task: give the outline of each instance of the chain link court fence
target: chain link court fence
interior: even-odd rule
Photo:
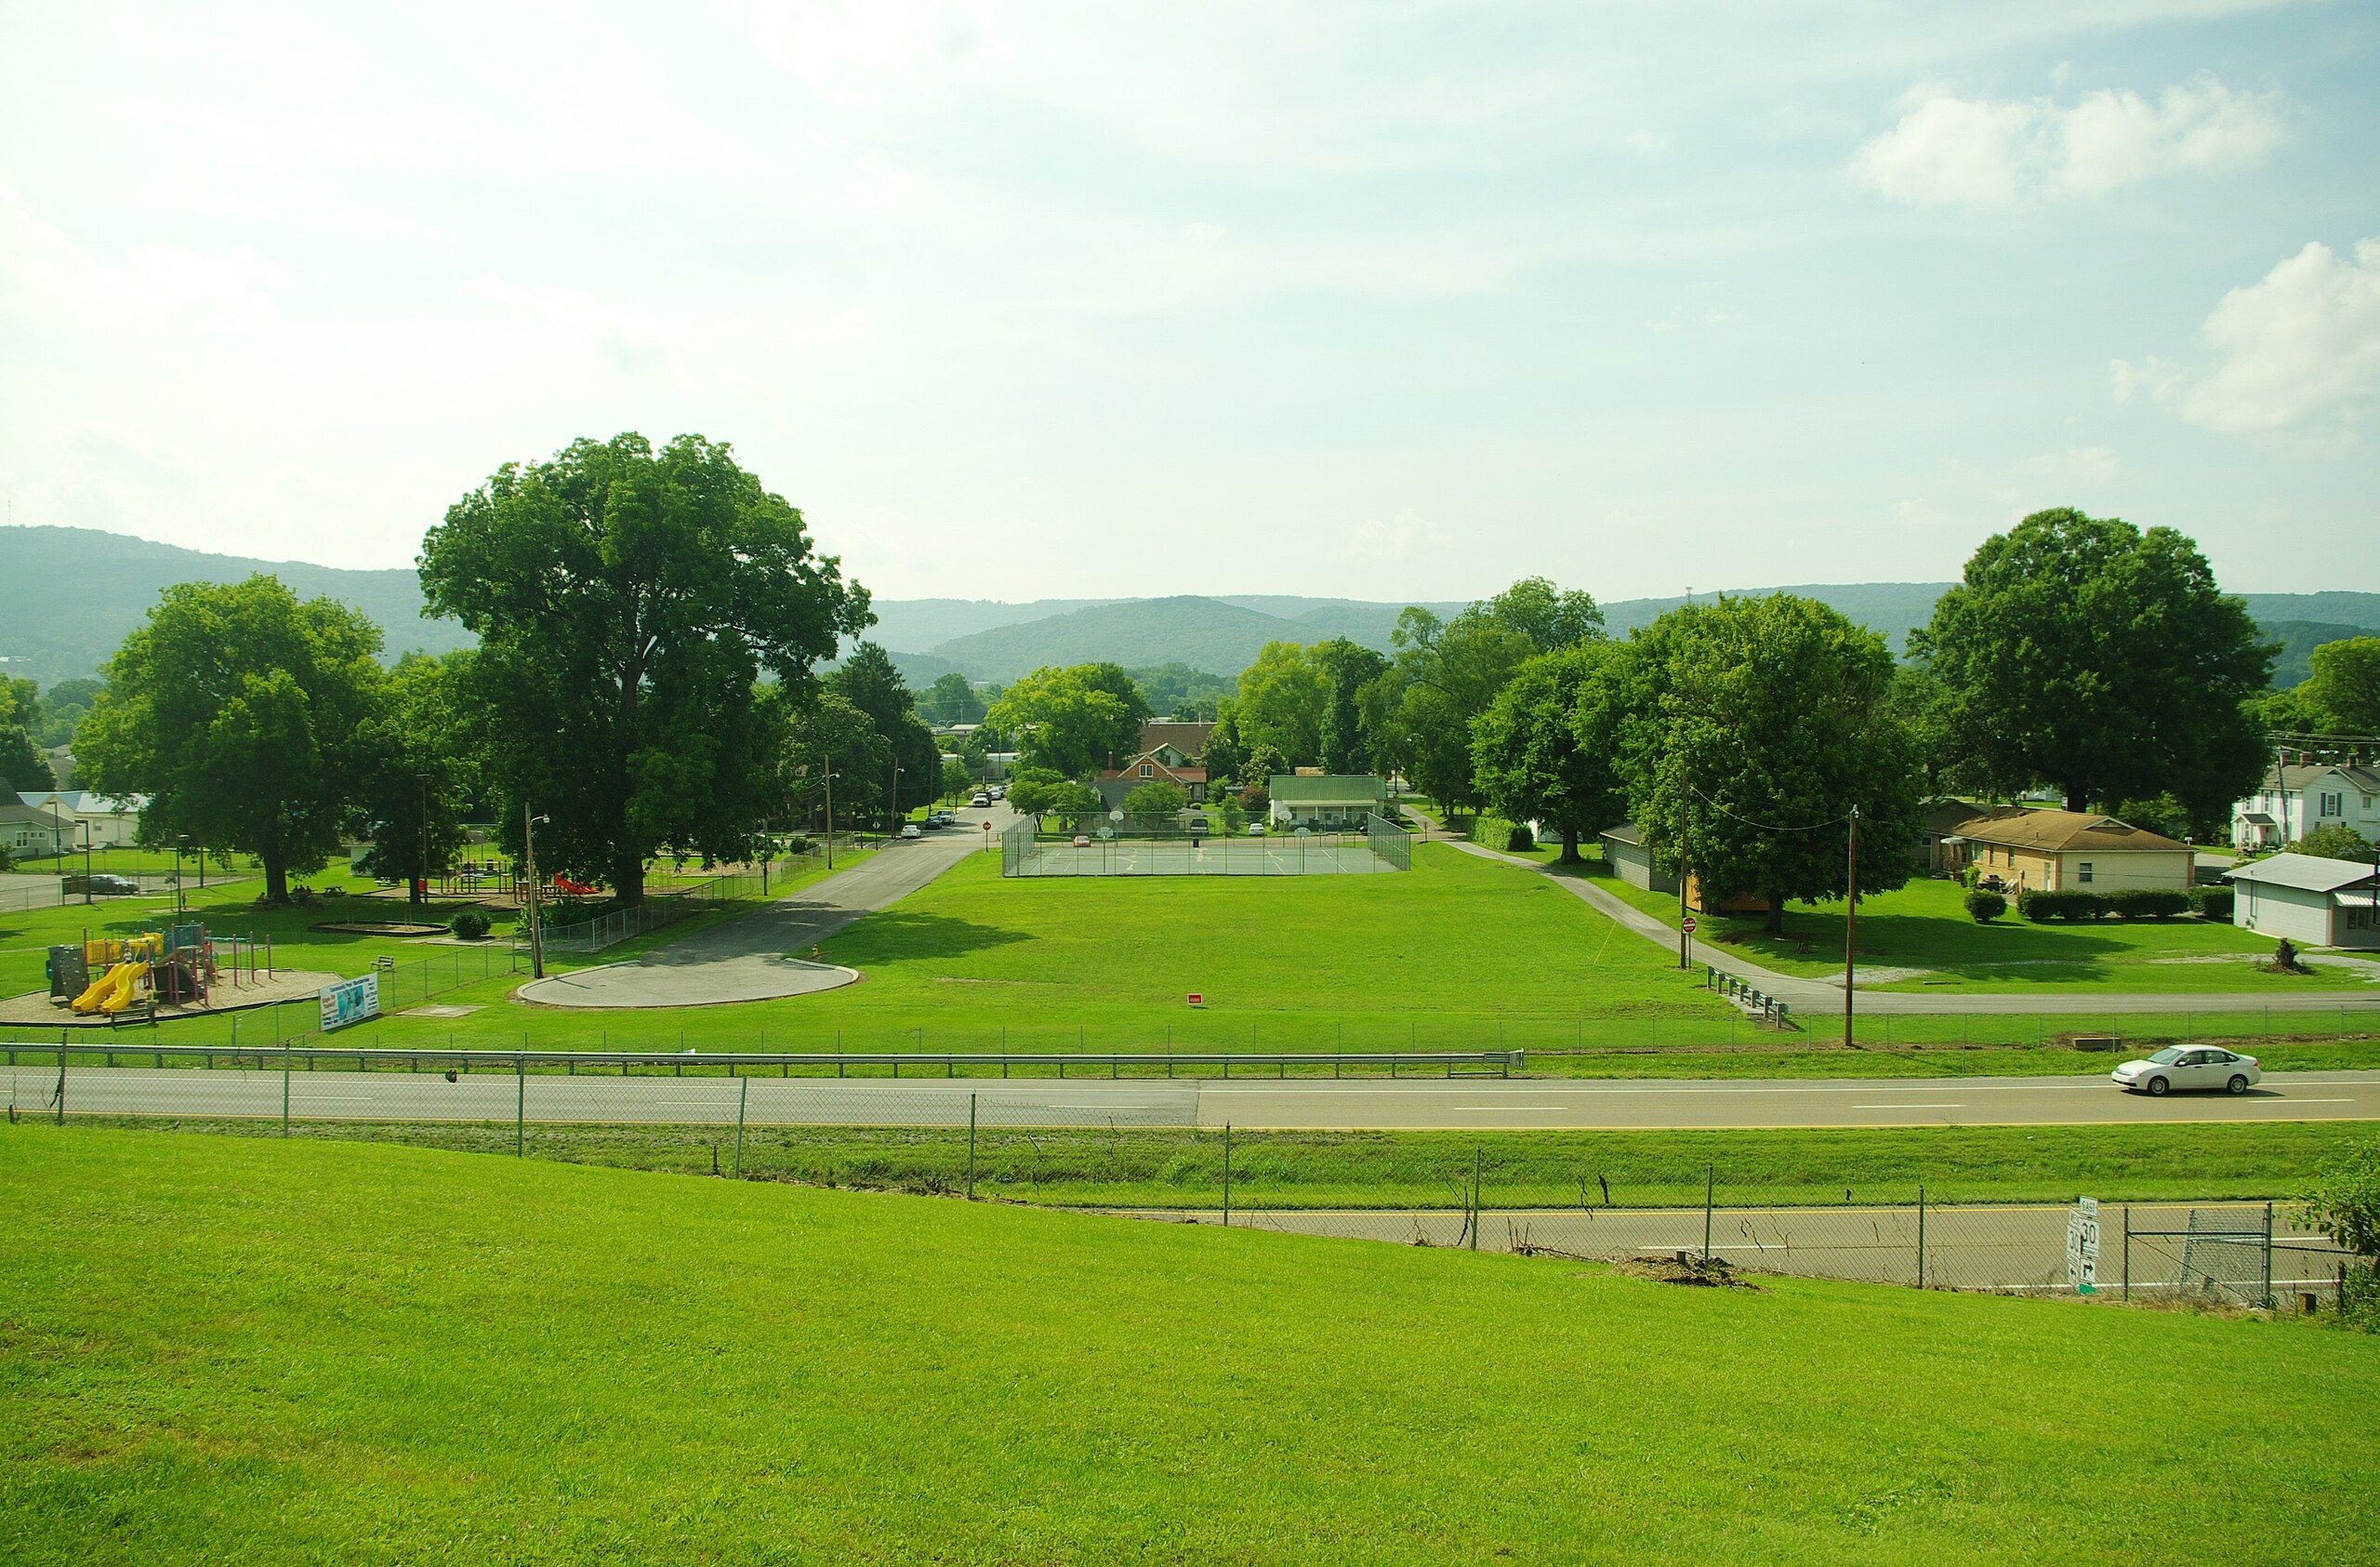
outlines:
[[[1050,1062],[970,1064],[975,1073],[1031,1065],[1041,1076],[959,1077],[955,1063],[843,1062],[837,1079],[794,1075],[828,1067],[818,1057],[548,1056],[483,1052],[364,1053],[289,1049],[205,1053],[117,1049],[19,1046],[6,1066],[9,1119],[126,1123],[253,1135],[383,1140],[620,1166],[1012,1201],[1161,1221],[1206,1223],[1303,1235],[1636,1264],[1723,1262],[1745,1272],[2016,1295],[2312,1311],[2335,1299],[2358,1261],[2307,1225],[2287,1199],[2108,1202],[1999,1201],[1923,1182],[1848,1188],[1637,1156],[1553,1168],[1540,1157],[1461,1138],[1342,1139],[1202,1125],[1197,1080],[1125,1074],[1117,1057],[1051,1076]],[[1494,1062],[1405,1062],[1408,1074],[1494,1070]]]
[[[1273,827],[1254,833],[1220,811],[1190,807],[1178,814],[1136,814],[1118,811],[1024,815],[999,833],[1003,877],[1222,876],[1281,876],[1361,874],[1410,870],[1412,833],[1368,812],[1360,822],[1337,830]]]

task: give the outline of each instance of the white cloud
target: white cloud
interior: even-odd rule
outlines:
[[[671,334],[654,318],[617,308],[588,292],[556,286],[522,285],[494,273],[481,273],[462,286],[467,295],[557,325],[568,336],[594,342],[623,369],[641,372],[660,368],[668,361],[673,345]]]
[[[1357,551],[1378,555],[1394,562],[1405,562],[1435,556],[1450,542],[1447,533],[1414,508],[1405,508],[1389,520],[1366,519],[1350,531],[1349,543]]]
[[[2276,265],[2257,283],[2229,290],[2208,315],[2203,334],[2216,358],[2203,370],[2192,371],[2152,357],[2137,365],[2119,360],[2110,367],[2120,401],[2139,392],[2176,409],[2188,422],[2225,433],[2254,436],[2289,435],[2318,441],[2341,440],[2380,403],[2380,238],[2358,242],[2350,259],[2315,242]]]
[[[33,215],[10,191],[0,186],[0,301],[31,320],[97,329],[171,321],[209,327],[268,314],[275,309],[275,295],[288,281],[282,265],[245,246],[207,250],[155,243],[134,246],[117,257],[96,251]]]
[[[2001,101],[1964,99],[1940,86],[1912,92],[1898,124],[1861,147],[1852,170],[1862,184],[1891,199],[1914,205],[2006,209],[2100,195],[2126,185],[2180,173],[2215,174],[2253,167],[2263,162],[2287,137],[2273,95],[2240,93],[2204,72],[2149,99],[2129,89],[2091,91],[2069,106],[2047,99]]]

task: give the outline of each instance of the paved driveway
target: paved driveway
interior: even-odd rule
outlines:
[[[540,1005],[585,1008],[648,1008],[703,1005],[787,997],[832,989],[857,980],[856,972],[797,956],[864,915],[882,909],[929,883],[972,853],[987,853],[984,821],[1003,827],[1012,815],[1005,805],[961,812],[959,826],[892,844],[861,863],[751,913],[703,929],[632,959],[554,976],[522,988],[521,998]]]

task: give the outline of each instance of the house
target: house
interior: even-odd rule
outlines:
[[[2345,948],[2380,949],[2380,877],[2371,863],[2284,853],[2238,867],[2230,872],[2234,925],[2307,944]]]
[[[80,846],[79,831],[61,812],[52,812],[45,806],[27,805],[12,798],[0,798],[0,846],[7,849],[13,857],[44,856]]]
[[[2110,890],[2137,887],[2186,889],[2193,884],[2195,852],[2187,844],[2095,813],[2048,809],[2017,811],[1971,818],[1944,841],[1946,849],[1954,850],[1960,865],[1974,864],[1985,878],[2014,891]]]
[[[1603,830],[1600,836],[1607,864],[1615,874],[1632,885],[1657,893],[1674,894],[1679,890],[1675,875],[1660,869],[1644,842],[1641,830],[1632,820]]]
[[[2276,759],[2254,794],[2234,804],[2232,840],[2241,849],[2272,847],[2302,839],[2307,831],[2321,826],[2345,825],[2368,840],[2380,839],[2380,771],[2360,762],[2320,763],[2285,757]]]
[[[1964,862],[1958,844],[1951,842],[1966,823],[1983,817],[2023,812],[2020,806],[1986,807],[1954,798],[1943,798],[1928,803],[1922,809],[1920,836],[1911,857],[1929,872],[1937,875],[1954,873]]]
[[[1203,803],[1209,795],[1209,777],[1204,766],[1172,744],[1161,742],[1126,760],[1122,765],[1102,771],[1092,782],[1110,808],[1119,808],[1132,790],[1149,783],[1172,783],[1182,788],[1190,803]]]
[[[1276,826],[1322,830],[1350,830],[1365,827],[1368,816],[1385,816],[1386,785],[1377,775],[1308,775],[1278,774],[1269,778],[1270,819]]]
[[[27,806],[57,812],[68,824],[64,843],[66,849],[78,849],[83,845],[82,831],[87,826],[91,848],[128,846],[136,841],[139,813],[149,802],[147,796],[112,797],[83,790],[60,788],[49,790],[19,791],[17,799]]]

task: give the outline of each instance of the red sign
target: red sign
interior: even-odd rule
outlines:
[[[1203,1005],[1203,994],[1199,992],[1190,992],[1187,997],[1188,1003],[1194,1006]]]
[[[1684,933],[1690,935],[1698,928],[1698,923],[1695,917],[1687,914],[1681,922],[1681,927]]]

